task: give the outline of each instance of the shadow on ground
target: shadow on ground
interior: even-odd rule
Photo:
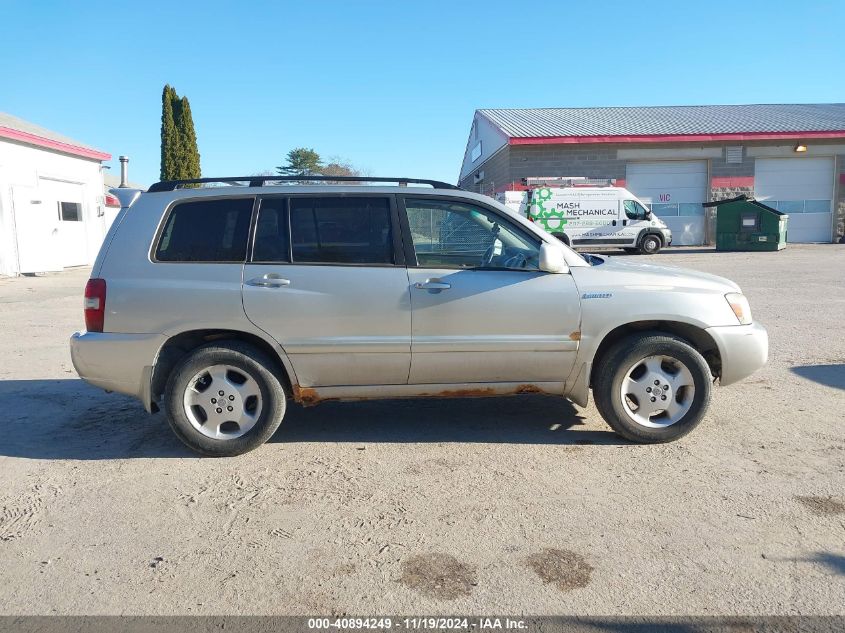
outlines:
[[[794,562],[805,563],[815,563],[821,565],[831,572],[838,575],[845,576],[845,556],[825,551],[818,551],[807,557],[792,557],[768,558],[777,562],[796,563]]]
[[[826,365],[812,365],[792,367],[791,371],[801,377],[823,385],[840,389],[845,390],[845,364],[828,364]]]
[[[814,562],[820,563],[835,573],[839,575],[845,576],[845,556],[828,552],[818,552],[810,559]]]
[[[562,445],[585,444],[612,445],[626,444],[609,431],[582,430],[583,419],[571,403],[561,398],[533,395],[471,399],[410,399],[343,403],[331,401],[309,409],[290,403],[284,422],[272,439],[271,443],[320,442],[392,443],[448,442]],[[83,460],[149,458],[180,458],[196,456],[176,439],[162,414],[149,416],[137,400],[117,394],[107,394],[77,380],[22,380],[0,381],[0,430],[4,439],[0,446],[0,456],[40,459],[70,459]]]
[[[714,246],[680,246],[676,247],[672,246],[673,247],[666,247],[659,252],[666,255],[673,254],[704,254],[708,253],[713,254],[717,253]]]
[[[576,250],[580,253],[594,253],[599,255],[612,256],[641,255],[638,253],[629,253],[622,248],[604,247],[585,247],[579,246]],[[666,247],[659,252],[662,254],[693,254],[716,253],[715,247],[711,246],[700,246],[698,247],[691,246],[687,247]],[[644,256],[647,260],[648,256]]]

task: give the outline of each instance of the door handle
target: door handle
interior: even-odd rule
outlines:
[[[414,284],[414,287],[418,289],[429,290],[445,290],[451,288],[451,284],[434,279],[431,279],[424,282],[418,282]]]
[[[248,285],[252,286],[274,288],[285,287],[290,285],[290,280],[283,278],[279,275],[274,273],[269,273],[262,276],[251,279],[245,282]]]

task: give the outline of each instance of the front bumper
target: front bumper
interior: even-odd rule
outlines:
[[[109,391],[113,391],[136,397],[141,400],[146,408],[150,409],[151,374],[158,352],[166,340],[165,335],[155,334],[130,334],[79,332],[73,334],[70,340],[71,357],[74,367],[81,378],[91,384]]]
[[[720,355],[722,368],[720,380],[720,385],[729,385],[745,378],[764,366],[768,358],[768,335],[766,329],[758,323],[742,326],[724,326],[707,328],[706,331],[716,342]]]

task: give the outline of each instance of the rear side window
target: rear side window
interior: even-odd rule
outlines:
[[[393,264],[394,259],[390,217],[390,207],[388,198],[370,197],[332,197],[328,198],[290,198],[290,222],[292,259],[294,263],[381,264]]]
[[[155,252],[155,260],[163,262],[199,262],[216,263],[245,261],[253,198],[229,199],[187,202],[176,205],[170,213]]]

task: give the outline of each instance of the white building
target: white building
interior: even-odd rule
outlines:
[[[0,113],[0,275],[13,275],[61,270],[69,266],[89,265],[93,263],[114,213],[112,209],[107,209],[101,164],[112,157],[108,154],[7,114]]]

